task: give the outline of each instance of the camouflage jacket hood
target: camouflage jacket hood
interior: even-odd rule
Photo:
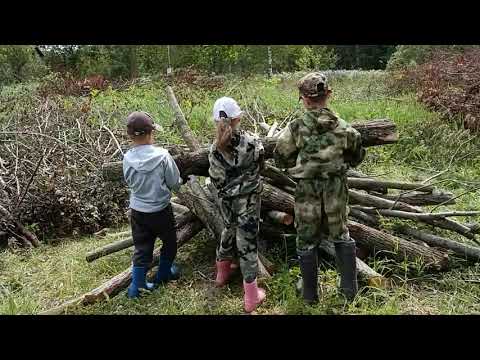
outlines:
[[[261,191],[261,186],[260,171],[263,166],[264,150],[262,143],[257,137],[244,131],[240,130],[233,133],[232,140],[232,150],[231,157],[225,157],[217,148],[215,143],[211,146],[209,156],[209,175],[218,192],[218,197],[231,197],[241,195],[245,195],[257,191]]]
[[[345,174],[348,167],[357,165],[363,160],[364,152],[361,146],[361,136],[356,130],[330,110],[325,108],[317,110],[308,110],[302,116],[291,122],[279,138],[274,154],[277,165],[283,168],[287,168],[290,175],[296,178],[324,178],[334,175],[340,175]]]

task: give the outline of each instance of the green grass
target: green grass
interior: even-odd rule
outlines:
[[[331,107],[348,121],[362,121],[377,118],[391,118],[397,125],[401,140],[397,144],[369,149],[367,159],[359,168],[362,172],[386,179],[393,178],[408,181],[420,181],[447,168],[454,154],[451,169],[434,181],[443,181],[439,187],[459,194],[478,187],[480,139],[473,138],[454,123],[446,122],[417,102],[414,94],[398,95],[390,94],[383,74],[359,73],[354,77],[333,77],[332,84],[334,91]],[[262,314],[480,314],[480,265],[465,266],[460,260],[454,261],[451,271],[440,274],[429,274],[424,272],[420,263],[410,267],[377,257],[369,260],[368,264],[377,271],[390,277],[396,285],[389,289],[376,289],[363,286],[354,303],[346,304],[337,293],[337,273],[328,266],[322,266],[319,279],[323,294],[320,304],[313,307],[305,306],[295,293],[295,284],[299,276],[298,265],[292,260],[294,244],[280,245],[267,255],[276,263],[277,270],[272,278],[263,282],[267,292],[267,302],[257,310]],[[86,252],[112,241],[112,238],[83,237],[62,240],[56,245],[45,245],[37,249],[16,252],[0,251],[0,314],[34,314],[50,308],[90,290],[130,266],[131,249],[107,256],[89,264],[84,260]],[[213,287],[215,246],[203,232],[179,250],[178,260],[183,270],[182,278],[138,300],[128,300],[124,292],[106,301],[86,307],[71,308],[70,313],[79,314],[242,314],[242,296],[241,279],[238,273],[228,287],[219,291]],[[211,108],[216,98],[223,95],[233,96],[255,117],[259,116],[258,109],[269,123],[284,119],[301,106],[294,87],[296,74],[291,77],[275,77],[269,80],[259,77],[244,79],[228,78],[222,89],[211,91],[198,88],[175,87],[176,94],[193,130],[204,142],[212,138]],[[105,123],[113,128],[122,126],[122,119],[131,111],[140,109],[151,112],[165,129],[159,135],[164,142],[181,143],[181,137],[171,125],[173,117],[164,93],[164,83],[154,81],[122,90],[110,90],[97,94],[93,101],[89,120],[93,123]],[[479,209],[480,195],[476,191],[459,198],[452,208],[466,210]],[[468,241],[445,230],[436,233],[461,241]],[[395,222],[384,218],[385,225],[389,226]],[[251,128],[249,121],[245,120],[243,125]]]

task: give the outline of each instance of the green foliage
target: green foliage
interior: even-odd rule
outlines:
[[[33,46],[10,45],[8,46],[0,46],[0,85],[27,81],[32,80],[44,74],[47,69],[39,59],[35,51]]]
[[[300,51],[300,55],[296,62],[298,69],[303,71],[310,70],[325,70],[334,68],[337,58],[333,50],[326,47],[302,47]]]

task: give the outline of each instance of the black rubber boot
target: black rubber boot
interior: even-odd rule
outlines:
[[[340,286],[340,290],[343,295],[349,300],[353,300],[356,295],[358,291],[358,287],[356,267],[356,249],[355,244],[352,240],[351,242],[335,242],[336,261],[336,265],[341,277]]]
[[[302,283],[301,285],[303,298],[306,303],[310,305],[314,304],[318,302],[318,252],[316,248],[308,251],[297,251],[299,258],[300,268],[302,276]]]

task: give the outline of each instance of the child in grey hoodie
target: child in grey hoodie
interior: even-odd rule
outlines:
[[[123,171],[125,180],[130,190],[131,227],[135,251],[134,249],[132,272],[132,282],[128,290],[128,297],[134,298],[139,296],[141,289],[151,290],[160,284],[178,277],[178,269],[173,262],[177,251],[177,242],[174,217],[170,200],[172,191],[178,190],[183,183],[178,169],[172,157],[166,149],[153,146],[153,131],[158,128],[150,115],[144,112],[132,112],[127,119],[127,132],[135,145],[125,155],[123,161]],[[158,271],[153,284],[146,282],[146,274],[153,257],[154,244],[157,237],[161,238],[163,245],[161,251]]]

